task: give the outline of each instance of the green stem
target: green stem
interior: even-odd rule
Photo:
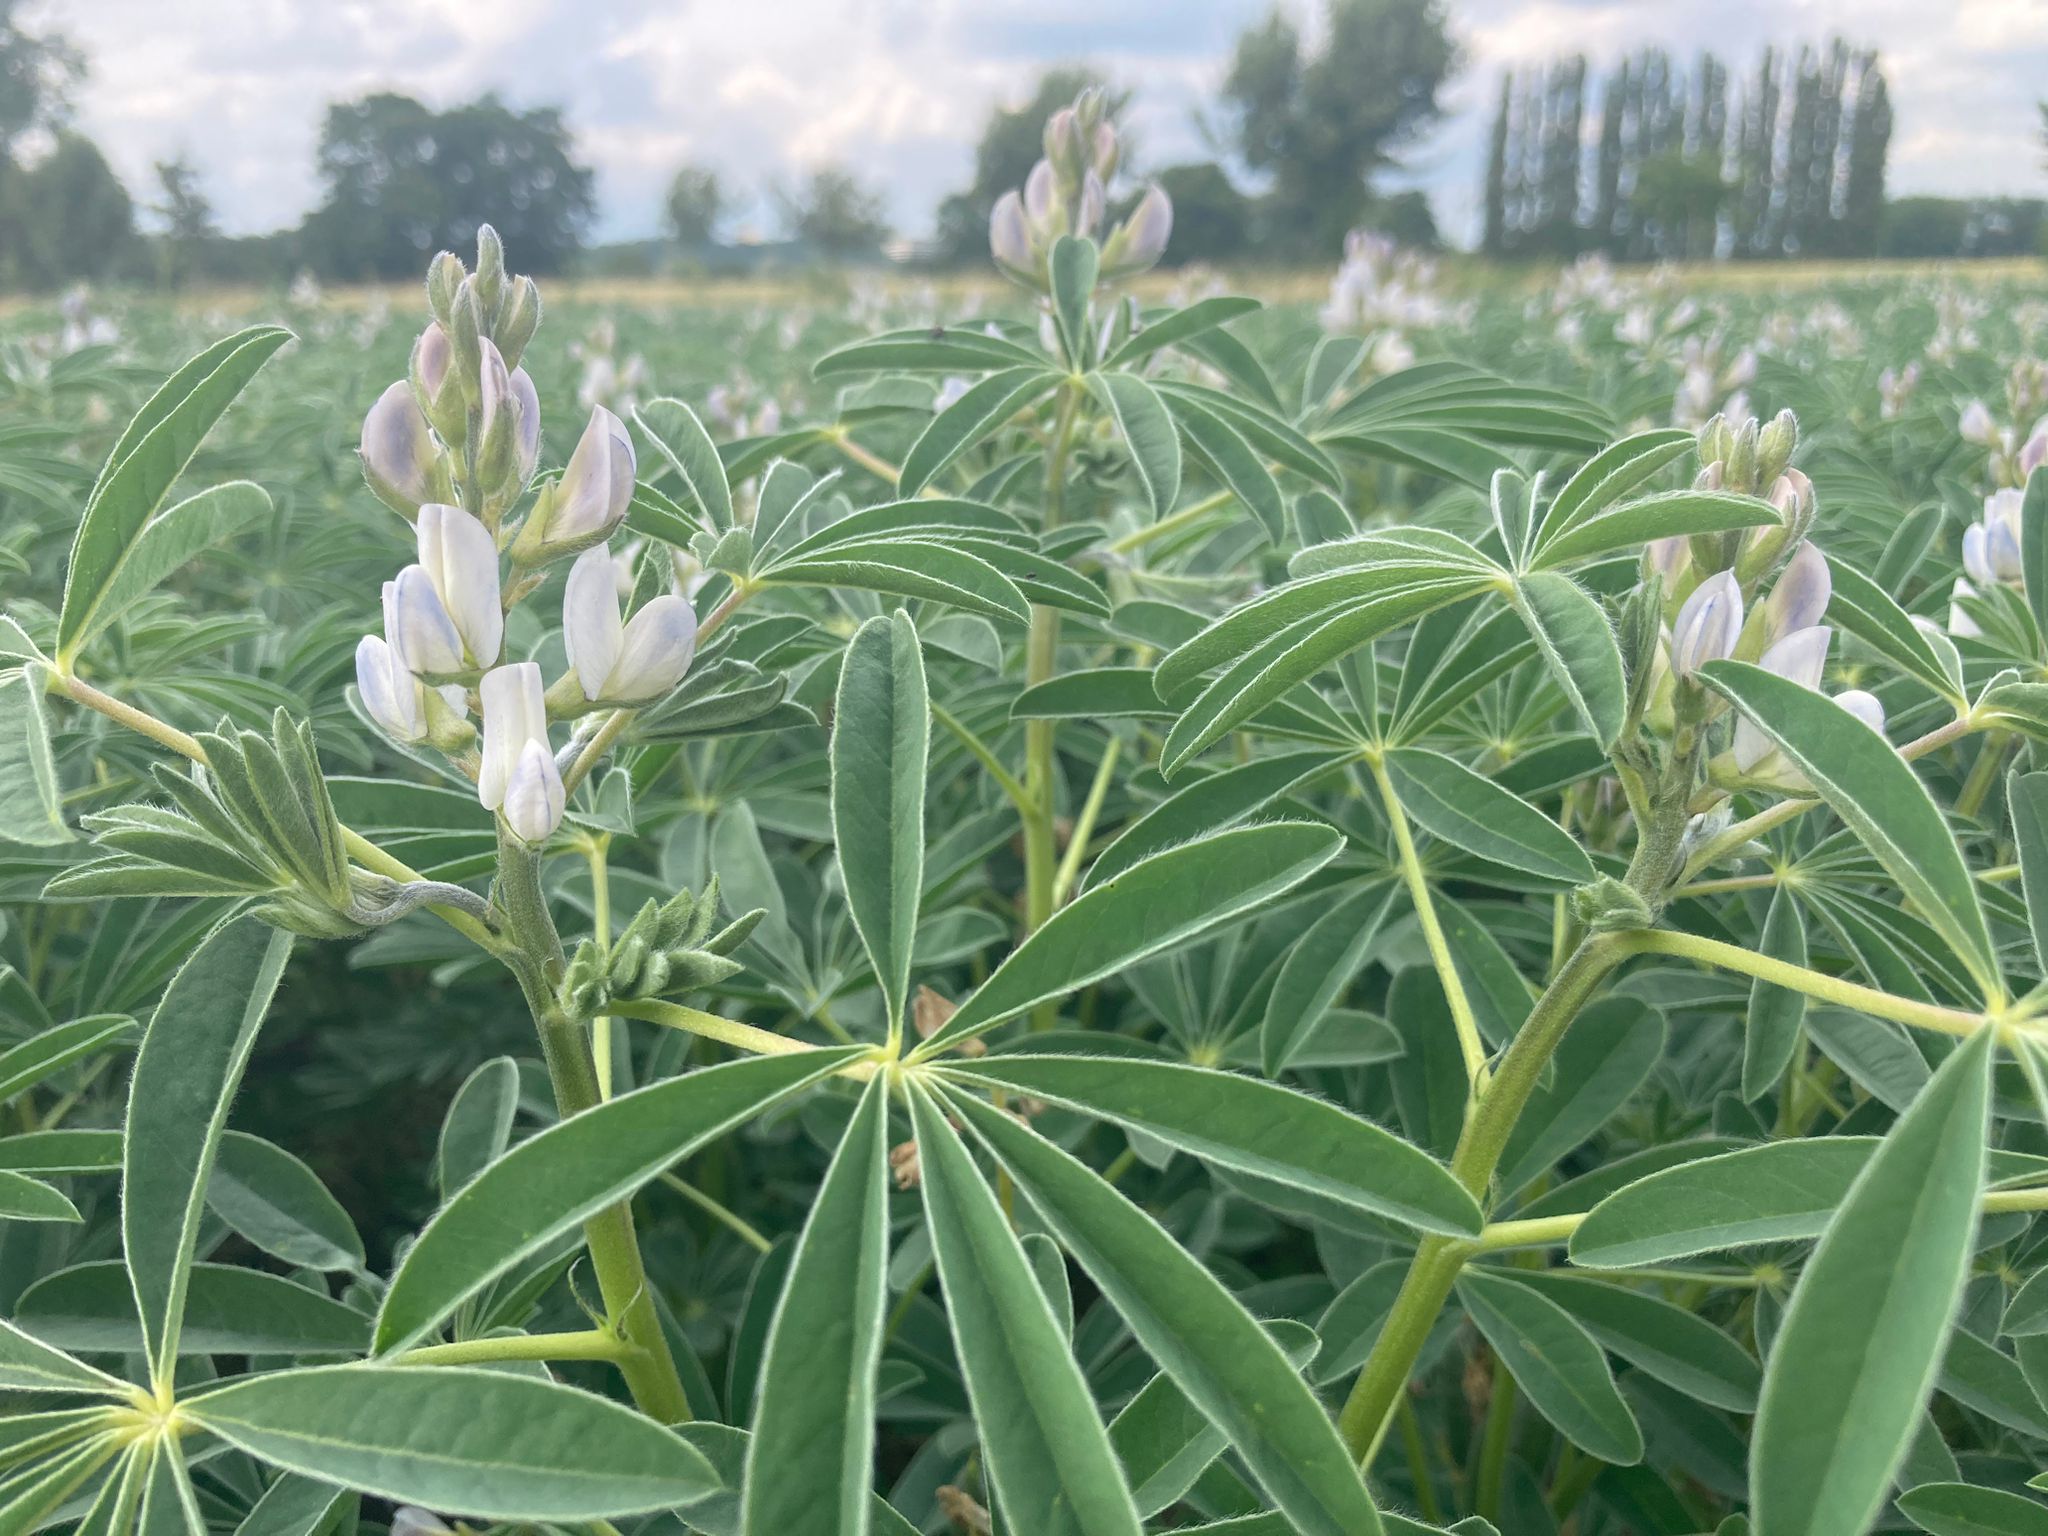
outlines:
[[[1417,1510],[1424,1520],[1435,1525],[1442,1525],[1444,1516],[1429,1469],[1428,1449],[1411,1400],[1404,1394],[1398,1402],[1397,1417]]]
[[[511,835],[500,822],[498,896],[519,951],[515,970],[538,1030],[559,1113],[564,1120],[601,1105],[602,1095],[585,1027],[562,1010],[554,995],[565,959],[540,882],[540,854]],[[623,1200],[593,1214],[584,1224],[585,1239],[611,1331],[633,1350],[618,1363],[635,1403],[663,1425],[689,1421],[694,1415],[663,1332],[638,1245],[631,1200]]]
[[[1381,756],[1375,751],[1366,759],[1394,834],[1400,867],[1428,949],[1451,1012],[1468,1082],[1475,1094],[1485,1091],[1487,1052],[1458,968],[1438,919],[1427,877],[1417,853],[1408,821]]]
[[[1225,488],[1119,538],[1106,546],[1109,552],[1120,555],[1129,553],[1147,544],[1190,525],[1225,505],[1232,499],[1234,492]]]
[[[420,1347],[400,1354],[394,1363],[406,1365],[461,1365],[515,1361],[624,1361],[637,1351],[603,1329],[583,1331],[481,1338]]]
[[[1029,797],[1025,789],[1008,771],[974,732],[943,706],[934,701],[930,706],[934,717],[962,743],[992,777],[1022,815],[1029,816],[1031,809]]]
[[[759,1054],[795,1054],[818,1048],[805,1042],[685,1006],[657,1000],[633,1002],[614,1002],[611,1006],[616,1015],[679,1029],[735,1048]],[[874,1060],[857,1060],[840,1069],[839,1075],[864,1081],[872,1077],[878,1066]]]
[[[1491,1521],[1498,1517],[1516,1403],[1515,1381],[1501,1363],[1496,1354],[1476,1473],[1473,1500],[1474,1512]]]
[[[592,885],[593,935],[599,948],[608,950],[611,937],[610,895],[608,867],[609,833],[599,833],[591,836],[584,845]],[[591,1021],[593,1059],[601,1097],[608,1100],[613,1092],[612,1027],[610,1019],[601,1015]]]
[[[1121,737],[1111,735],[1088,794],[1069,836],[1067,848],[1056,873],[1053,898],[1055,906],[1064,902],[1078,881],[1081,867],[1114,774],[1122,744]]]
[[[1975,820],[1995,783],[2009,747],[2016,738],[2007,732],[1993,731],[1986,734],[1972,768],[1955,801],[1954,811],[1959,816]]]
[[[770,1240],[734,1211],[673,1173],[664,1172],[659,1177],[665,1185],[729,1229],[744,1242],[758,1252],[765,1253],[772,1247]]]

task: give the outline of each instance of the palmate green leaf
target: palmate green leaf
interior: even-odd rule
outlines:
[[[1155,318],[1150,318],[1101,365],[1107,369],[1124,368],[1166,347],[1178,344],[1263,307],[1255,298],[1233,296],[1212,296]]]
[[[1276,1343],[1234,1297],[1145,1213],[1081,1163],[978,1098],[956,1093],[948,1101],[1006,1168],[1036,1209],[1122,1315],[1143,1348],[1226,1436],[1269,1496],[1303,1536],[1358,1536],[1379,1531],[1378,1518],[1355,1463],[1330,1418]]]
[[[839,547],[904,537],[950,542],[964,538],[1013,546],[1023,551],[1035,548],[1035,540],[1026,525],[1012,514],[979,500],[930,495],[881,503],[856,510],[798,538],[776,556],[776,562],[808,558]]]
[[[126,1401],[133,1395],[132,1385],[75,1359],[26,1332],[8,1320],[0,1319],[0,1390],[84,1394],[113,1397]]]
[[[1204,841],[1155,854],[1075,899],[1026,939],[916,1053],[922,1059],[1044,1004],[1259,908],[1308,877],[1338,854],[1343,839],[1327,826],[1299,822],[1279,822],[1222,832]]]
[[[0,1219],[14,1220],[75,1222],[81,1219],[80,1214],[69,1198],[55,1187],[20,1172],[0,1171]]]
[[[185,364],[160,387],[120,436],[88,499],[71,552],[57,637],[58,661],[67,668],[94,627],[96,617],[138,539],[214,424],[267,360],[293,336],[276,326],[257,326],[216,343]]]
[[[1787,678],[1747,663],[1720,661],[1702,667],[1700,677],[1746,713],[1812,783],[1815,790],[1879,860],[1909,900],[1946,941],[1992,999],[2004,995],[2001,975],[1975,884],[1944,819],[1916,773],[1883,736],[1834,701]]]
[[[1897,1498],[1898,1511],[1931,1536],[2048,1536],[2048,1505],[2015,1493],[1956,1482],[1923,1484],[1905,1491]]]
[[[483,1063],[467,1078],[452,1099],[442,1125],[435,1163],[435,1183],[445,1201],[507,1150],[517,1110],[520,1085],[517,1063],[509,1056],[499,1056]]]
[[[924,1207],[949,1319],[992,1487],[1007,1528],[1040,1536],[1139,1536],[1140,1520],[1084,1378],[1009,1223],[960,1139],[928,1092],[913,1082],[908,1095],[916,1135]]]
[[[1069,673],[1020,690],[1010,703],[1010,719],[1033,719],[1168,717],[1171,713],[1155,691],[1151,669],[1142,667],[1104,667]]]
[[[368,1320],[356,1310],[304,1286],[261,1270],[197,1263],[190,1270],[177,1348],[180,1355],[235,1354],[360,1353],[368,1339]],[[77,1265],[45,1277],[24,1292],[18,1305],[17,1319],[37,1336],[59,1347],[89,1353],[131,1353],[141,1350],[142,1338],[133,1296],[118,1261],[99,1261]]]
[[[1326,1101],[1254,1077],[1175,1063],[1106,1056],[1004,1055],[981,1058],[971,1067],[945,1067],[946,1077],[1041,1098],[1116,1122],[1214,1164],[1287,1185],[1428,1230],[1462,1236],[1476,1236],[1483,1222],[1476,1202],[1443,1165],[1393,1134]]]
[[[975,383],[931,420],[903,458],[897,489],[903,496],[915,496],[956,459],[999,430],[1058,383],[1062,376],[1039,363],[1004,369]]]
[[[1882,586],[1848,562],[1830,556],[1831,591],[1827,614],[1829,622],[1856,637],[1912,677],[1960,706],[1965,700],[1960,659],[1948,637],[1931,635],[1916,624]]]
[[[1228,1438],[1191,1402],[1172,1377],[1162,1372],[1136,1392],[1107,1427],[1140,1513],[1149,1518],[1179,1501],[1213,1462],[1228,1448]],[[1290,1365],[1299,1371],[1315,1354],[1318,1342],[1313,1331],[1301,1324],[1278,1318],[1263,1325],[1279,1345]]]
[[[1696,434],[1676,427],[1653,429],[1624,438],[1593,456],[1560,487],[1548,506],[1531,542],[1531,554],[1541,555],[1548,541],[1574,528],[1582,520],[1595,516],[1654,479],[1658,474],[1696,448]]]
[[[365,1251],[351,1219],[310,1167],[284,1149],[253,1135],[231,1131],[224,1133],[206,1196],[211,1209],[240,1236],[286,1263],[326,1271],[358,1271],[365,1263]]]
[[[1532,557],[1531,570],[1553,569],[1564,564],[1592,559],[1666,537],[1732,531],[1779,523],[1780,515],[1769,503],[1755,497],[1700,490],[1680,490],[1650,496],[1603,510],[1551,534]]]
[[[693,1503],[687,1508],[686,1523],[691,1536],[744,1536],[742,1503],[745,1465],[752,1437],[748,1431],[725,1424],[699,1420],[675,1427],[674,1432],[712,1464],[724,1486],[717,1492]],[[867,1501],[869,1529],[880,1536],[920,1536],[916,1528],[879,1494],[872,1494]]]
[[[1624,725],[1627,707],[1625,670],[1610,621],[1595,599],[1568,577],[1549,571],[1536,571],[1517,579],[1516,605],[1559,687],[1604,750],[1612,747]]]
[[[228,1110],[289,954],[292,936],[245,917],[215,930],[172,979],[156,1011],[132,1073],[125,1131],[121,1206],[124,1249],[153,1379],[168,1382],[175,1357],[193,1251],[204,1210],[205,1192]]]
[[[470,1295],[699,1147],[861,1055],[862,1047],[845,1047],[737,1060],[650,1085],[565,1119],[505,1153],[460,1190],[426,1226],[393,1275],[378,1316],[373,1349],[383,1355],[418,1343]]]
[[[1783,1076],[1795,1056],[1806,1009],[1806,994],[1757,979],[1753,982],[1747,1009],[1741,1087],[1744,1102],[1753,1102],[1765,1095]],[[1803,914],[1790,882],[1780,882],[1774,890],[1756,950],[1763,955],[1801,968],[1807,964],[1808,952]]]
[[[1405,812],[1433,836],[1489,861],[1568,886],[1593,880],[1594,868],[1577,840],[1536,807],[1449,756],[1421,747],[1400,747],[1385,752],[1384,765]]]
[[[1005,337],[989,335],[977,328],[947,328],[935,336],[930,326],[889,332],[846,345],[825,354],[813,367],[814,376],[821,379],[855,373],[876,372],[978,373],[1022,365],[1045,365],[1043,356]]]
[[[1604,1461],[1625,1465],[1641,1460],[1644,1448],[1641,1430],[1617,1387],[1599,1344],[1569,1313],[1545,1296],[1513,1280],[1503,1271],[1474,1267],[1463,1272],[1457,1282],[1458,1296],[1480,1331],[1537,1411],[1577,1446]]]
[[[147,522],[117,558],[70,632],[69,646],[80,647],[193,557],[269,516],[273,506],[268,492],[249,481],[235,481],[200,492],[173,505]]]
[[[1264,807],[1344,763],[1349,754],[1311,749],[1262,758],[1231,766],[1180,787],[1128,825],[1093,861],[1086,876],[1091,887],[1105,884],[1144,859],[1238,823]]]
[[[1172,401],[1172,413],[1192,448],[1207,462],[1228,489],[1257,517],[1275,546],[1283,542],[1286,535],[1286,507],[1278,483],[1261,458],[1242,435],[1222,417],[1183,397]]]
[[[733,527],[735,521],[730,486],[724,464],[701,420],[685,402],[670,397],[648,401],[633,412],[635,422],[663,460],[676,472],[689,499],[695,503],[707,528],[719,532]]]
[[[944,603],[964,611],[1023,624],[1029,623],[1030,603],[1007,576],[980,556],[935,540],[902,537],[833,546],[820,554],[782,563],[758,579],[756,584],[846,587]]]
[[[1654,1378],[1695,1399],[1737,1413],[1754,1412],[1762,1369],[1731,1337],[1697,1315],[1645,1291],[1558,1271],[1515,1271],[1514,1281],[1537,1291],[1572,1315],[1602,1346]]]
[[[321,1481],[286,1473],[275,1480],[236,1529],[235,1536],[320,1536],[343,1519],[342,1505],[354,1497],[353,1493]]]
[[[5,1103],[66,1066],[136,1037],[135,1020],[124,1014],[101,1014],[73,1020],[42,1032],[0,1054],[0,1103]]]
[[[1399,894],[1398,886],[1390,882],[1354,890],[1318,916],[1289,950],[1268,999],[1260,1027],[1260,1064],[1267,1077],[1277,1077],[1308,1041],[1336,999],[1358,971]]]
[[[929,697],[917,632],[906,614],[871,619],[857,631],[844,656],[836,699],[830,752],[832,821],[847,904],[886,999],[891,1030],[900,1031],[904,1017],[922,885],[925,841],[924,808],[930,725]]]
[[[37,1530],[103,1466],[119,1453],[121,1442],[119,1436],[108,1430],[9,1476],[0,1477],[0,1530],[22,1533]],[[204,1536],[203,1530],[191,1532],[191,1536]]]
[[[1770,1355],[1756,1421],[1750,1472],[1751,1505],[1758,1527],[1769,1536],[1860,1536],[1879,1507],[1936,1378],[1968,1266],[1984,1169],[1993,1033],[1986,1027],[1957,1047],[1861,1172],[1802,1272]]]
[[[404,1503],[494,1520],[590,1520],[684,1506],[715,1491],[719,1480],[707,1460],[674,1434],[625,1406],[548,1380],[460,1367],[324,1366],[256,1376],[191,1395],[180,1402],[182,1414],[236,1448],[282,1469]]]
[[[1806,1240],[1818,1237],[1879,1145],[1872,1137],[1833,1136],[1775,1142],[1689,1161],[1645,1175],[1594,1204],[1570,1240],[1571,1261],[1586,1267],[1616,1268],[1659,1263],[1696,1254],[1763,1243]]]
[[[1087,368],[1092,345],[1089,322],[1090,301],[1096,286],[1100,256],[1092,239],[1063,234],[1056,240],[1047,261],[1052,314],[1065,358],[1074,370]]]
[[[1110,414],[1127,448],[1155,519],[1170,513],[1178,497],[1182,470],[1180,438],[1172,414],[1153,386],[1132,373],[1096,373],[1088,376],[1088,389]]]
[[[0,812],[9,840],[37,847],[51,847],[73,841],[75,836],[63,816],[63,794],[54,763],[43,701],[43,668],[33,663],[26,667],[0,674]]]
[[[759,1536],[866,1536],[873,1475],[875,1381],[882,1348],[888,1261],[888,1082],[878,1073],[870,1082],[817,1192],[777,1307],[756,1396],[756,1411],[744,1485],[744,1529]]]

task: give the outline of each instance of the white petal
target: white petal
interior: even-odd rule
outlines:
[[[392,585],[387,612],[387,640],[410,671],[428,676],[454,674],[465,670],[461,638],[443,604],[427,571],[419,565],[410,565],[401,570]]]
[[[385,641],[377,636],[364,636],[356,651],[357,686],[366,710],[384,732],[398,742],[412,743],[424,736],[425,725],[416,678],[401,666]]]
[[[481,521],[459,507],[430,503],[421,508],[417,526],[419,562],[426,569],[476,668],[488,668],[496,662],[504,633],[498,558],[495,540]]]
[[[681,681],[693,660],[697,626],[694,610],[681,598],[668,593],[653,600],[636,613],[625,629],[623,648],[603,688],[606,697],[624,702],[645,702],[665,695]]]
[[[505,790],[502,811],[508,825],[518,838],[531,843],[544,842],[560,824],[565,808],[565,790],[554,759],[543,743],[528,741],[514,764]]]
[[[1831,598],[1831,572],[1826,559],[1813,544],[1802,543],[1779,577],[1767,602],[1770,634],[1781,637],[1819,623]]]
[[[605,683],[617,663],[624,638],[611,553],[605,544],[591,545],[573,564],[565,585],[563,607],[563,635],[569,661],[587,700],[595,700],[603,694]]]
[[[1811,626],[1788,634],[1765,649],[1759,663],[1766,669],[1810,689],[1817,689],[1825,664],[1833,632],[1828,626]]]
[[[536,743],[545,751],[548,745],[544,689],[539,666],[531,661],[501,666],[485,674],[480,685],[483,719],[483,748],[478,783],[480,803],[495,811],[503,802],[512,769],[527,746]]]

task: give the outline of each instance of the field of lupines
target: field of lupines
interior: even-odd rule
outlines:
[[[2048,1298],[2037,1218],[2048,1196],[2048,504],[2048,286],[1945,275],[1726,287],[1584,263],[1550,279],[1452,274],[1358,236],[1322,307],[1241,300],[1207,275],[1148,275],[1161,209],[1099,227],[1116,145],[1082,107],[991,235],[1008,283],[859,285],[767,303],[545,300],[495,241],[433,263],[422,304],[298,292],[250,315],[85,294],[0,321],[0,1318],[0,1531],[803,1533],[1477,1533],[2025,1536],[2047,1530]]]

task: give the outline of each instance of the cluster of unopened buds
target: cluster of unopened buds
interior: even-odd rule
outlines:
[[[1808,477],[1788,464],[1798,436],[1792,413],[1784,412],[1767,425],[1752,419],[1735,429],[1718,415],[1700,432],[1700,487],[1761,496],[1777,509],[1780,521],[1744,531],[1656,541],[1644,553],[1645,578],[1657,581],[1669,622],[1660,645],[1645,718],[1665,733],[1682,724],[1705,726],[1726,708],[1724,701],[1695,677],[1709,661],[1745,660],[1818,692],[1830,649],[1833,630],[1822,622],[1833,591],[1828,560],[1806,539],[1817,511]],[[1804,777],[1755,723],[1738,716],[1731,745],[1708,763],[1709,780],[1720,789],[1767,788],[1795,793],[1808,787]],[[1836,694],[1834,701],[1879,732],[1885,727],[1881,702],[1861,689]]]
[[[543,485],[522,517],[510,516],[533,480],[539,449],[539,401],[517,360],[540,320],[539,297],[528,277],[507,278],[496,234],[484,227],[474,275],[449,252],[436,258],[427,283],[433,318],[414,348],[409,378],[387,388],[365,420],[361,450],[366,479],[375,493],[414,525],[418,558],[383,586],[383,635],[365,635],[356,650],[357,686],[365,713],[396,743],[435,747],[476,779],[480,801],[526,843],[551,837],[564,815],[566,785],[549,734],[550,722],[658,700],[681,682],[694,656],[697,618],[682,596],[662,593],[625,620],[609,538],[627,516],[637,467],[629,435],[615,414],[596,406],[561,476]],[[537,662],[506,659],[505,613],[540,585],[545,567],[573,556],[561,607],[568,670],[549,688]],[[481,751],[469,716],[474,708],[482,720]]]
[[[1051,290],[1049,262],[1053,247],[1064,235],[1095,240],[1107,217],[1108,190],[1117,172],[1122,151],[1102,93],[1092,87],[1048,119],[1044,133],[1044,157],[1036,162],[1022,190],[1003,193],[991,213],[990,244],[996,265],[1013,280],[1044,294]],[[1172,230],[1172,205],[1163,189],[1149,186],[1131,213],[1102,240],[1098,275],[1107,281],[1149,270],[1163,254]]]
[[[2048,459],[2048,415],[2038,418],[2023,438],[2015,425],[2000,426],[1982,400],[1972,400],[1961,410],[1957,431],[1964,440],[1988,449],[1987,475],[1994,489],[2016,489],[2023,486],[2032,471]],[[2009,396],[2018,397],[2031,393],[2017,388],[2009,390]],[[2015,414],[2014,421],[2025,419],[2024,414]]]

